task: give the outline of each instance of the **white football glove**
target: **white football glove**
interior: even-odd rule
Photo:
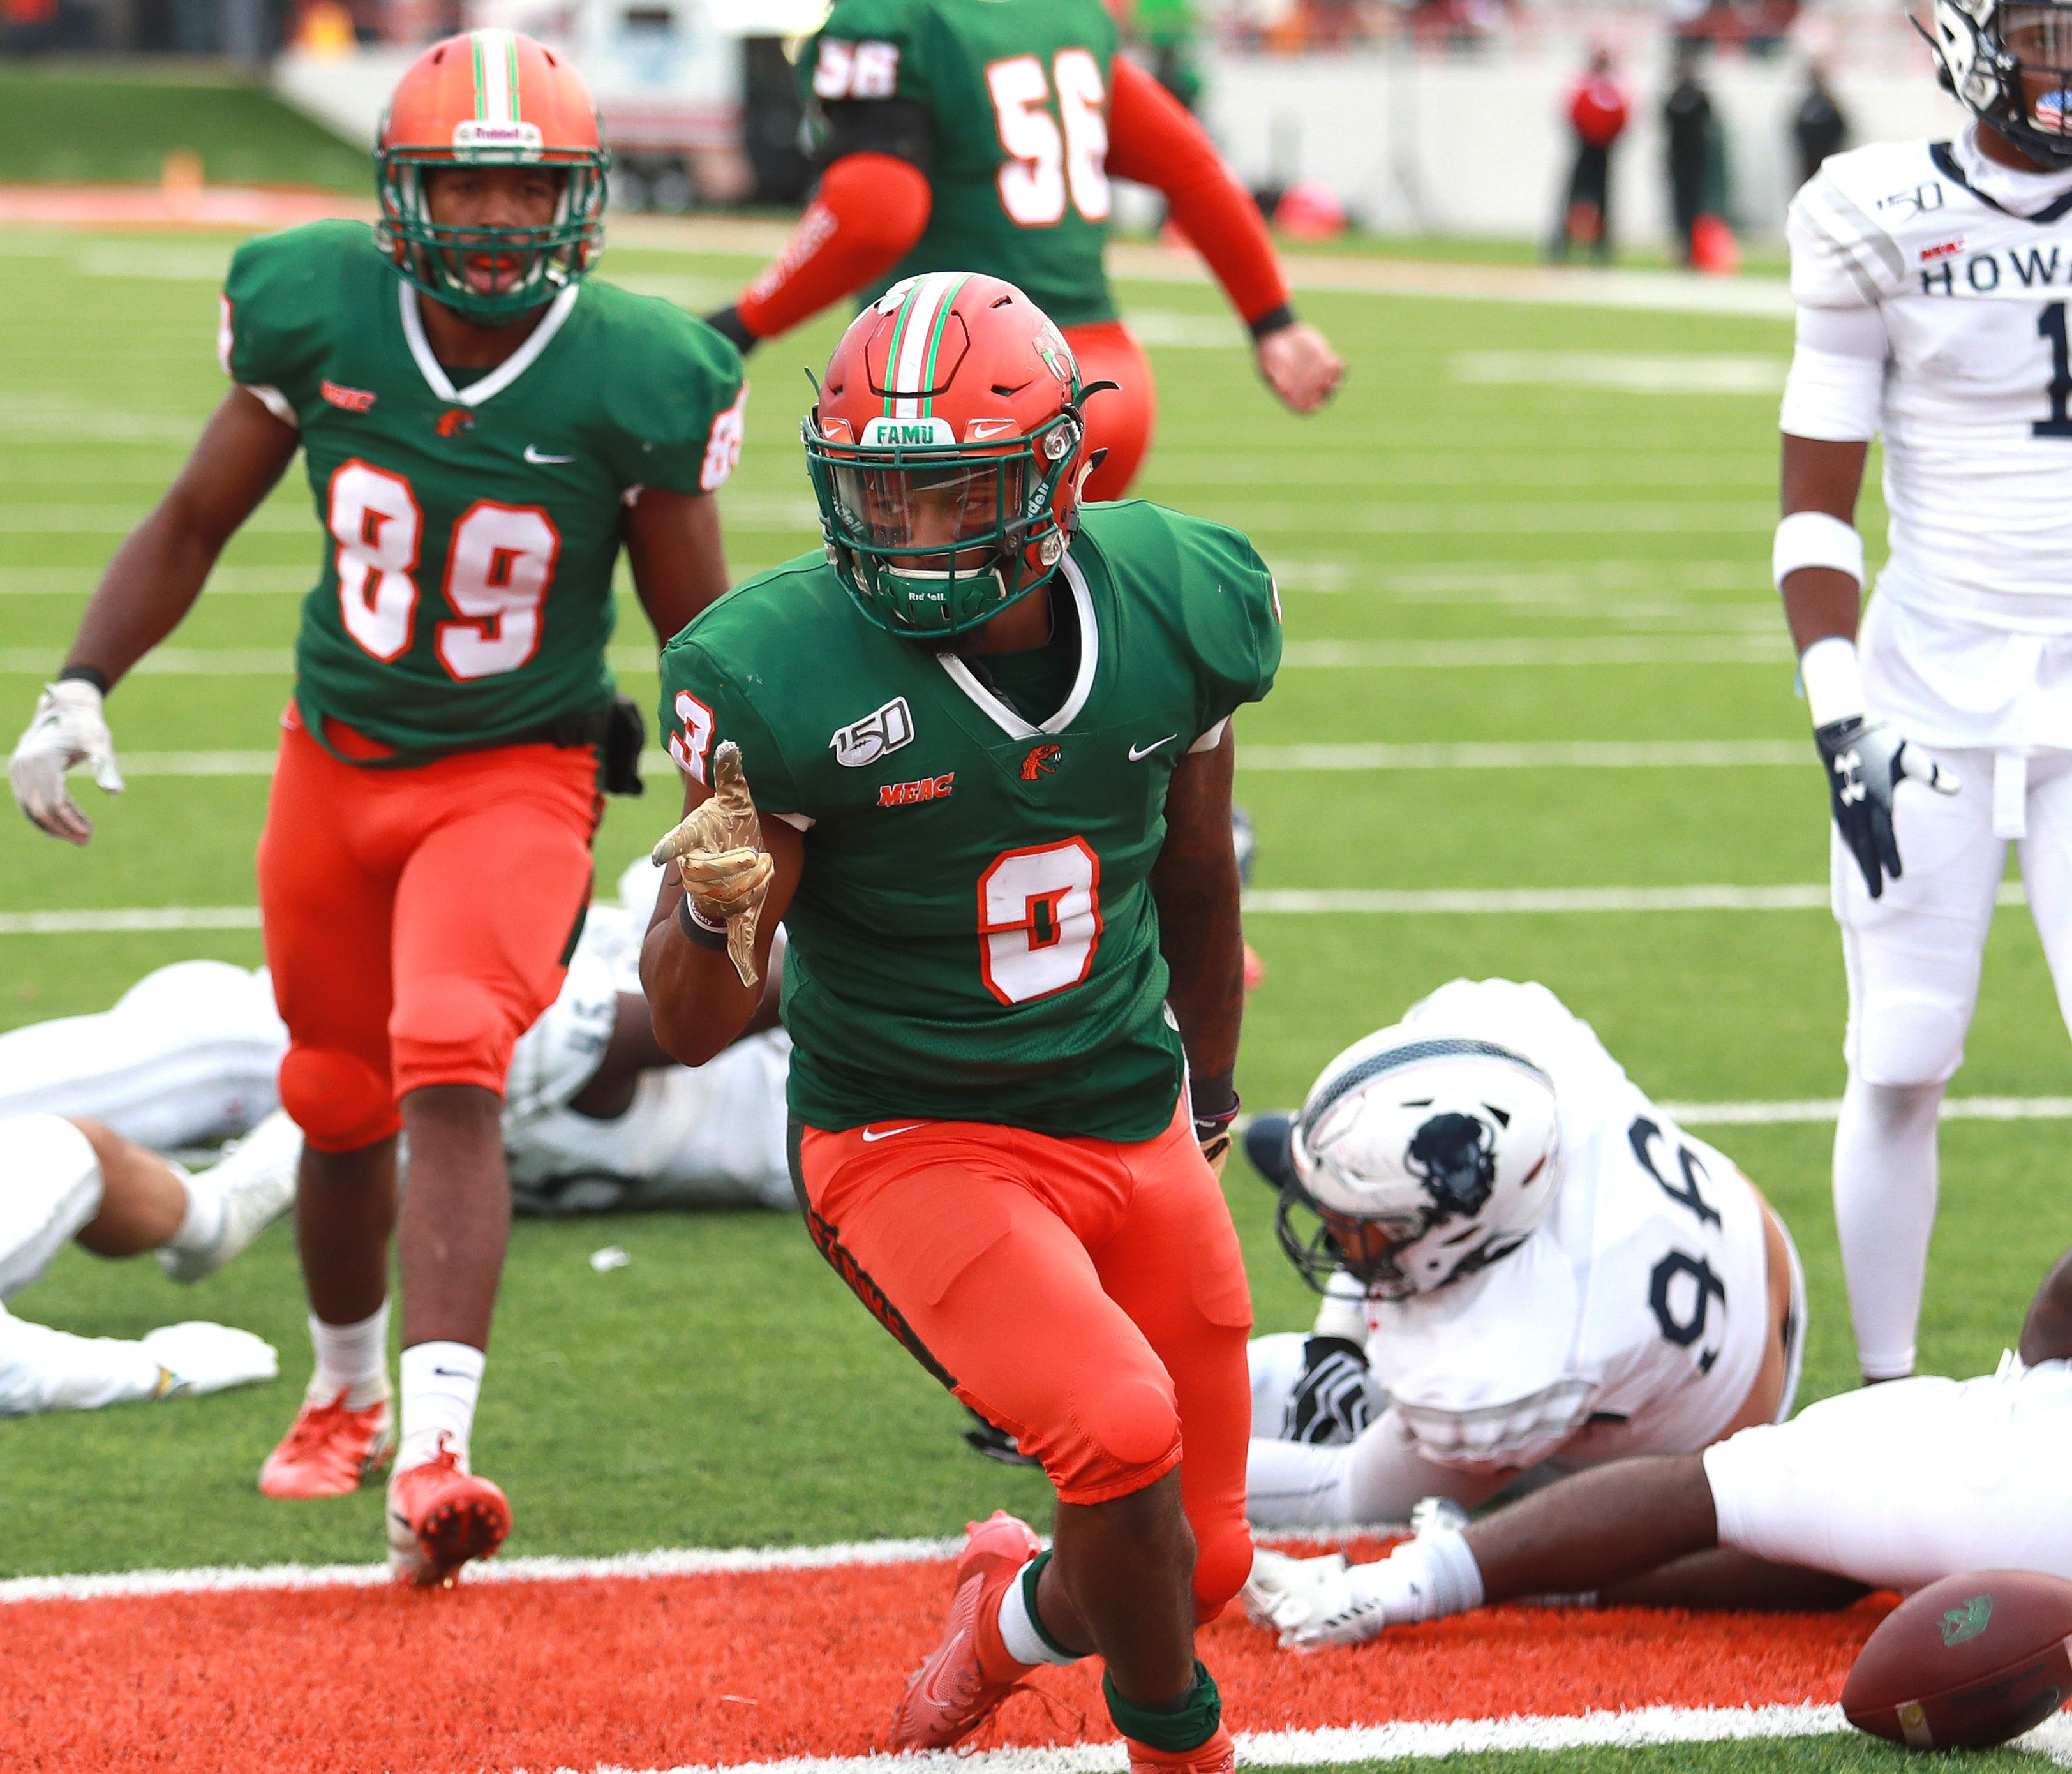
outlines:
[[[1378,1635],[1387,1625],[1418,1617],[1415,1613],[1389,1607],[1388,1597],[1402,1586],[1390,1582],[1389,1560],[1350,1567],[1342,1554],[1302,1560],[1260,1548],[1256,1551],[1252,1571],[1241,1595],[1248,1615],[1255,1623],[1276,1632],[1282,1647],[1304,1650],[1360,1644]]]
[[[90,682],[72,678],[45,687],[31,721],[10,757],[8,773],[16,800],[27,817],[44,832],[82,846],[90,840],[93,825],[70,797],[64,782],[68,771],[83,763],[90,766],[97,784],[105,793],[121,794],[125,786],[116,762],[111,733],[104,717],[102,693]]]
[[[154,1330],[142,1339],[141,1346],[165,1374],[157,1398],[205,1394],[277,1378],[279,1371],[277,1350],[254,1333],[206,1321],[188,1321]]]
[[[759,983],[753,952],[758,922],[775,869],[774,861],[761,844],[759,819],[741,763],[739,747],[730,740],[717,746],[712,758],[713,794],[657,844],[650,859],[659,866],[674,863],[693,908],[709,922],[726,926],[728,954],[743,985],[753,988]]]

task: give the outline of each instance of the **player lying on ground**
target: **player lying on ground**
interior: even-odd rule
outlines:
[[[891,281],[919,273],[959,269],[991,273],[1021,286],[1063,330],[1086,385],[1117,384],[1087,411],[1087,499],[1116,499],[1126,492],[1150,444],[1157,399],[1149,363],[1118,314],[1103,263],[1116,177],[1140,182],[1164,194],[1172,222],[1202,254],[1252,335],[1260,376],[1291,409],[1308,413],[1330,396],[1344,368],[1319,332],[1295,318],[1285,279],[1260,214],[1198,123],[1150,75],[1116,53],[1117,27],[1098,0],[841,0],[797,64],[820,138],[821,183],[790,244],[713,323],[747,351],[853,292],[871,300]]]
[[[295,679],[257,863],[266,959],[290,1041],[280,1095],[306,1137],[296,1213],[317,1353],[304,1409],[260,1475],[268,1495],[304,1497],[349,1491],[395,1456],[387,1521],[392,1563],[412,1580],[432,1583],[500,1545],[511,1517],[504,1493],[471,1470],[471,1435],[508,1238],[511,1201],[499,1126],[512,1046],[556,997],[590,891],[600,785],[636,789],[639,725],[617,715],[606,655],[620,548],[657,636],[671,636],[727,585],[713,492],[738,454],[743,381],[734,348],[676,307],[586,279],[602,246],[606,158],[588,90],[557,55],[511,31],[484,30],[428,48],[399,81],[376,150],[381,227],[327,222],[247,242],[234,257],[225,293],[221,355],[235,383],[168,497],[119,550],[10,768],[18,801],[46,830],[84,843],[90,828],[64,791],[64,772],[84,758],[117,781],[101,698],[191,608],[219,552],[302,449],[326,536],[321,578],[302,607]],[[403,1306],[400,1446],[396,1443],[384,1355],[390,1234],[398,1244]],[[398,1190],[397,1135],[408,1130],[409,1182]]]
[[[1247,1591],[1248,1611],[1293,1645],[1358,1643],[1392,1625],[1444,1617],[1477,1607],[1534,1596],[1572,1597],[1600,1604],[1709,1608],[1820,1608],[1844,1606],[1872,1589],[1914,1590],[1951,1575],[2017,1568],[2072,1577],[2072,1253],[2054,1266],[2030,1305],[2018,1346],[1993,1375],[1963,1382],[1924,1376],[1818,1402],[1788,1423],[1752,1427],[1700,1453],[1625,1461],[1564,1479],[1458,1531],[1442,1529],[1400,1545],[1384,1560],[1346,1568],[1342,1558],[1296,1559],[1262,1550]]]
[[[1314,1332],[1256,1338],[1251,1345],[1254,1415],[1246,1506],[1254,1525],[1276,1528],[1402,1521],[1428,1495],[1476,1506],[1534,1467],[1595,1465],[1634,1455],[1692,1452],[1741,1428],[1786,1417],[1796,1390],[1807,1312],[1799,1259],[1781,1219],[1729,1159],[1680,1130],[1632,1083],[1589,1028],[1541,985],[1455,980],[1326,1066],[1299,1116],[1260,1116],[1248,1133],[1248,1150],[1282,1192],[1277,1229],[1291,1261],[1326,1297]]]
[[[1861,1372],[1874,1381],[1910,1374],[1937,1200],[1938,1104],[1962,1058],[2010,843],[2067,1018],[2072,1016],[2072,4],[1937,0],[1934,30],[1946,82],[1977,119],[1956,142],[1874,145],[1833,157],[1794,199],[1788,225],[1799,341],[1782,408],[1782,510],[1774,564],[1832,798],[1832,875],[1848,987],[1848,1082],[1835,1136],[1832,1189]],[[1865,556],[1853,522],[1870,439],[1882,434],[1890,554],[1858,631]]]
[[[0,1150],[6,1160],[0,1184],[0,1301],[12,1300],[40,1277],[68,1241],[103,1258],[121,1259],[152,1251],[173,1279],[192,1283],[216,1271],[290,1206],[301,1136],[285,1117],[272,1116],[212,1168],[191,1172],[124,1140],[97,1122],[50,1114],[0,1115]],[[276,1377],[276,1350],[250,1333],[198,1320],[168,1326],[135,1341],[74,1335],[15,1318],[0,1304],[0,1417],[211,1392]]]
[[[1063,337],[1022,291],[993,277],[948,273],[902,283],[857,319],[837,347],[805,433],[827,548],[738,587],[665,651],[663,715],[686,782],[686,819],[657,849],[671,861],[643,965],[658,1035],[687,1063],[704,1060],[753,1012],[772,923],[787,919],[794,1165],[814,1242],[866,1307],[935,1376],[1042,1462],[1059,1495],[1054,1556],[1004,1513],[974,1526],[960,1559],[949,1628],[897,1708],[895,1748],[944,1748],[967,1735],[1035,1665],[1103,1657],[1107,1701],[1134,1767],[1225,1774],[1234,1753],[1194,1632],[1233,1597],[1252,1562],[1243,1506],[1249,1302],[1240,1250],[1213,1168],[1228,1148],[1244,969],[1230,802],[1234,709],[1267,693],[1281,655],[1277,599],[1255,551],[1235,532],[1141,503],[1082,507],[1084,388]]]
[[[790,1043],[774,1023],[779,966],[751,1030],[702,1068],[683,1068],[658,1048],[638,979],[639,951],[659,872],[643,860],[627,873],[621,891],[639,905],[594,904],[557,1000],[516,1045],[506,1088],[501,1127],[516,1210],[532,1214],[748,1205],[795,1208],[785,1151],[784,1086]],[[118,1135],[160,1152],[180,1152],[247,1131],[276,1104],[276,1074],[289,1044],[266,971],[197,959],[158,969],[129,991],[110,1012],[32,1025],[0,1035],[0,1117],[39,1111],[95,1119]]]

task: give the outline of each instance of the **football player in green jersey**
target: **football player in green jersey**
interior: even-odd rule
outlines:
[[[873,298],[892,280],[923,272],[960,269],[996,275],[1023,287],[1063,331],[1087,381],[1113,380],[1118,389],[1087,412],[1090,499],[1121,498],[1149,448],[1156,392],[1145,353],[1119,318],[1102,261],[1112,209],[1112,175],[1160,190],[1175,227],[1201,252],[1252,335],[1260,375],[1291,409],[1307,413],[1330,396],[1344,368],[1320,333],[1295,318],[1286,281],[1260,213],[1194,118],[1151,75],[1116,53],[1117,29],[1100,0],[839,0],[800,60],[800,76],[825,126],[821,183],[791,244],[713,323],[747,351],[853,291]]]
[[[1141,503],[1082,507],[1087,385],[1060,332],[1019,289],[983,274],[929,273],[894,286],[848,330],[805,430],[828,548],[738,587],[664,651],[663,709],[671,752],[687,775],[687,819],[656,850],[666,873],[642,968],[658,1036],[693,1063],[722,1045],[751,1012],[773,924],[785,920],[795,1177],[817,1246],[880,1321],[961,1399],[1040,1460],[1059,1493],[1054,1557],[1010,1516],[975,1526],[960,1562],[950,1629],[898,1707],[896,1747],[944,1748],[968,1734],[1035,1665],[1102,1656],[1108,1705],[1138,1768],[1228,1769],[1233,1751],[1192,1637],[1244,1582],[1248,1294],[1238,1242],[1211,1164],[1227,1148],[1244,971],[1230,805],[1235,708],[1268,692],[1281,653],[1276,595],[1256,552],[1235,532]]]
[[[326,544],[320,578],[307,597],[258,869],[266,958],[290,1041],[279,1094],[305,1137],[296,1210],[317,1360],[302,1413],[261,1474],[268,1495],[301,1497],[348,1491],[395,1456],[388,1519],[393,1563],[419,1582],[495,1550],[510,1521],[504,1493],[469,1471],[469,1438],[511,1213],[498,1117],[514,1041],[554,999],[587,905],[601,779],[637,786],[638,713],[617,713],[606,659],[620,548],[658,636],[672,635],[726,586],[713,499],[738,452],[744,382],[735,349],[675,306],[585,279],[601,246],[606,161],[588,89],[553,51],[506,31],[478,31],[430,48],[399,83],[377,150],[381,226],[327,222],[250,241],[235,256],[223,305],[222,359],[234,383],[169,495],[117,553],[10,769],[18,800],[43,828],[83,844],[92,829],[64,791],[65,772],[84,760],[119,787],[102,697],[190,609],[220,549],[302,450]],[[396,1447],[386,1365],[387,1251],[398,1230],[404,1306],[400,1449]],[[398,1221],[397,1133],[408,1131],[410,1173]],[[487,852],[511,866],[487,887],[477,859]]]

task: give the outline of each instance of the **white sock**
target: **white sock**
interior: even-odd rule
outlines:
[[[997,1618],[1003,1643],[1011,1657],[1027,1666],[1048,1664],[1065,1666],[1081,1659],[1055,1645],[1042,1632],[1037,1622],[1028,1577],[1036,1562],[1033,1558],[1009,1584],[1002,1596]]]
[[[443,1447],[454,1453],[462,1472],[469,1469],[469,1442],[486,1362],[485,1352],[453,1341],[429,1341],[405,1348],[401,1355],[401,1437],[396,1464],[399,1471],[434,1459]]]
[[[344,1390],[347,1409],[364,1410],[389,1396],[386,1361],[388,1304],[385,1300],[375,1313],[363,1320],[344,1325],[330,1325],[311,1314],[308,1320],[317,1363],[306,1394],[306,1402],[327,1403]]]
[[[1862,1372],[1868,1379],[1906,1377],[1914,1370],[1916,1337],[1938,1191],[1937,1124],[1942,1084],[1888,1087],[1849,1078],[1837,1124],[1833,1162],[1833,1198],[1850,1306]]]
[[[187,1195],[187,1207],[181,1225],[168,1243],[171,1249],[203,1257],[212,1253],[221,1241],[228,1223],[223,1189],[206,1171],[198,1176],[167,1161],[181,1181]]]
[[[1355,1596],[1363,1603],[1379,1605],[1387,1625],[1406,1624],[1445,1618],[1481,1606],[1485,1595],[1480,1571],[1463,1537],[1457,1531],[1442,1530],[1398,1545],[1385,1560],[1352,1567],[1350,1575]]]

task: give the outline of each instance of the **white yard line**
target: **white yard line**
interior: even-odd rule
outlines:
[[[154,931],[185,931],[259,929],[260,919],[257,907],[171,907],[96,910],[43,910],[0,914],[0,936],[14,936]]]
[[[1839,1118],[1840,1099],[1822,1100],[1701,1103],[1664,1103],[1659,1106],[1672,1119],[1690,1125],[1766,1125],[1832,1123]],[[1939,1113],[1942,1119],[1998,1121],[2072,1119],[2072,1097],[2023,1098],[1978,1097],[1945,1099]]]
[[[1244,770],[1309,772],[1532,769],[1733,768],[1805,765],[1813,754],[1809,743],[1798,739],[1733,741],[1575,742],[1549,741],[1508,743],[1244,745],[1237,752],[1237,766]]]

